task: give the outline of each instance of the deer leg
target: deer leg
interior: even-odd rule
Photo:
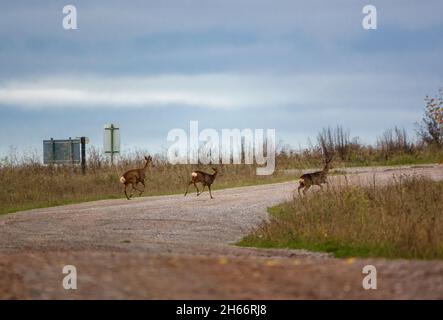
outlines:
[[[205,185],[203,185],[202,191],[196,195],[198,196],[198,195],[203,193],[205,188]]]
[[[145,190],[139,190],[141,189],[137,188],[137,183],[134,183],[133,186],[134,189],[140,192],[143,192]]]
[[[194,185],[197,191],[197,197],[199,194],[200,193],[198,188],[195,182],[193,182]]]
[[[136,186],[137,183],[132,183],[132,188],[137,191],[140,192],[140,196],[141,194],[143,191],[143,190],[138,189]]]
[[[146,187],[144,181],[142,180],[138,181],[143,185],[143,190],[141,190],[139,195],[141,196],[144,191]]]
[[[211,190],[211,186],[209,184],[208,186],[210,197],[212,200],[213,198]]]
[[[185,197],[187,195],[189,187],[193,182],[191,181],[189,182],[184,195]]]
[[[130,185],[132,186],[131,190],[132,188],[130,195],[129,194],[129,199],[132,198],[134,190],[134,187],[132,183]]]
[[[130,200],[130,198],[127,193],[127,184],[125,184],[125,188],[124,192],[127,198],[127,200]]]
[[[303,195],[305,195],[307,191],[308,191],[311,186],[309,185],[305,185],[304,189],[303,190]]]
[[[144,180],[141,180],[140,182],[143,186],[143,188],[146,188]]]
[[[132,189],[131,187],[131,194],[130,192],[129,199],[133,198],[132,197],[134,192],[134,187],[132,182],[131,185]]]
[[[305,187],[303,186],[305,185],[300,184],[298,188],[298,193],[300,197],[301,195],[300,190]]]

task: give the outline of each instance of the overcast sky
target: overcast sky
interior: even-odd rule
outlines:
[[[113,122],[120,125],[123,150],[141,148],[156,151],[167,145],[166,137],[169,129],[182,128],[189,132],[189,120],[198,120],[200,128],[276,128],[277,139],[296,147],[303,145],[323,127],[340,124],[369,144],[387,128],[395,126],[405,127],[413,134],[414,122],[420,119],[425,95],[434,95],[443,84],[443,0],[342,1],[248,0],[107,1],[1,1],[0,15],[0,154],[6,154],[10,146],[15,146],[20,150],[41,149],[42,139],[89,136],[93,145],[102,146],[102,125]],[[378,15],[378,30],[362,29],[362,8],[367,4],[376,5]],[[68,3],[77,7],[78,30],[64,30],[62,9]]]

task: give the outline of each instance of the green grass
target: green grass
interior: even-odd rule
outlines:
[[[73,199],[73,200],[66,199],[64,200],[58,200],[60,201],[55,200],[48,202],[34,202],[23,204],[19,204],[11,206],[0,206],[0,215],[2,215],[28,210],[46,208],[74,204],[102,200],[117,199],[122,197],[113,196],[111,195],[109,196],[101,196],[85,197],[84,199],[78,200]]]
[[[302,199],[296,198],[292,201],[270,208],[271,219],[261,225],[250,234],[241,240],[238,245],[250,247],[305,249],[313,251],[330,253],[337,257],[374,257],[420,259],[443,259],[443,182],[437,182],[422,178],[410,177],[395,180],[383,187],[337,187],[328,191],[311,193]]]
[[[396,154],[392,155],[385,159],[378,157],[368,157],[360,159],[356,158],[352,159],[346,163],[346,167],[367,166],[389,166],[412,165],[428,164],[437,163],[441,163],[443,160],[443,150],[425,150],[427,151],[413,153],[409,154],[405,153]]]

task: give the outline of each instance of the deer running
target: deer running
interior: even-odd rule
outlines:
[[[300,189],[304,188],[303,189],[303,194],[305,195],[307,190],[312,186],[315,185],[321,186],[319,187],[323,189],[322,184],[327,184],[328,186],[327,176],[328,172],[331,167],[330,166],[330,162],[333,160],[329,157],[326,157],[325,161],[325,165],[322,171],[318,171],[316,172],[303,174],[299,179],[299,183],[298,192],[300,196]]]
[[[185,196],[187,195],[189,187],[192,183],[194,185],[197,191],[197,196],[204,192],[205,186],[208,186],[210,197],[212,200],[213,198],[211,191],[211,186],[215,179],[217,175],[217,168],[212,168],[214,172],[215,173],[211,174],[201,171],[193,171],[191,174],[191,179],[189,182],[184,195]],[[196,184],[197,183],[201,182],[203,187],[201,193],[199,190]]]
[[[124,193],[129,201],[133,194],[132,192],[130,196],[128,196],[127,191],[128,184],[129,185],[131,185],[133,189],[140,192],[139,195],[141,195],[145,189],[145,185],[144,180],[145,180],[146,170],[149,164],[153,167],[152,162],[152,158],[151,156],[147,157],[145,156],[146,163],[145,164],[143,168],[133,169],[125,172],[120,178],[120,182],[125,185]],[[137,186],[138,183],[141,183],[143,186],[143,190],[138,189]]]

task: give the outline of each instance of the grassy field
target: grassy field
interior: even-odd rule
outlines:
[[[270,208],[271,218],[238,243],[240,245],[267,248],[288,248],[305,249],[332,253],[337,257],[375,257],[429,259],[443,259],[443,182],[437,182],[423,178],[410,177],[395,179],[385,186],[375,187],[349,186],[333,187],[327,191],[310,193],[304,198],[296,198],[292,201]]]
[[[118,182],[120,175],[127,170],[143,166],[143,157],[148,152],[140,151],[121,158],[116,165],[111,166],[105,156],[92,148],[88,152],[87,175],[82,175],[78,167],[64,166],[42,166],[40,157],[35,153],[20,155],[12,154],[0,160],[0,214],[35,208],[45,207],[104,199],[123,198],[123,185]],[[274,174],[270,176],[257,176],[255,173],[256,165],[218,165],[219,173],[212,189],[218,189],[259,184],[281,182],[295,179],[299,176],[298,171],[308,168],[321,168],[324,162],[321,148],[314,147],[301,152],[285,149],[279,150],[276,155],[276,169]],[[388,155],[381,150],[370,146],[353,145],[349,150],[347,160],[342,160],[338,155],[333,159],[333,166],[338,172],[345,167],[376,165],[389,165],[435,163],[443,161],[443,149],[415,147],[407,152],[399,150]],[[148,170],[146,181],[147,187],[143,196],[175,194],[184,192],[192,170],[198,169],[212,172],[210,166],[182,165],[170,165],[163,156],[155,156],[156,167]],[[285,174],[284,169],[296,169],[290,174]],[[192,185],[189,192],[194,192]]]

